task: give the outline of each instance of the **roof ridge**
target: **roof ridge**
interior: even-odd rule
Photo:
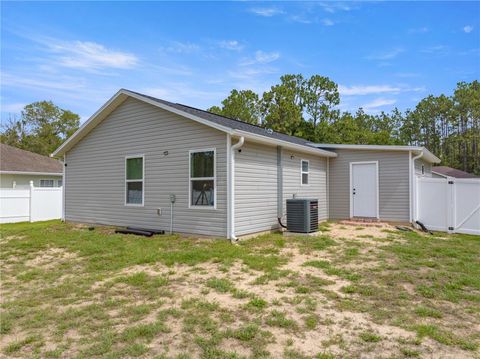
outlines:
[[[201,109],[191,106],[179,103],[175,103],[178,105],[196,110],[204,112],[210,114],[228,119],[234,121],[240,122],[244,124],[257,127],[263,129],[268,129],[268,128],[257,124],[253,124],[242,120],[222,115],[206,110]],[[279,134],[288,135],[286,136],[291,136],[283,133],[282,132],[274,131],[275,132]],[[298,137],[296,136],[292,136],[293,137]]]

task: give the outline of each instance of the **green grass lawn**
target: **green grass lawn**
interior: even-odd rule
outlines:
[[[1,225],[0,351],[2,356],[33,358],[118,358],[122,357],[193,358],[307,358],[384,357],[395,358],[418,357],[479,357],[480,329],[480,236],[438,234],[434,235],[396,231],[393,227],[373,230],[328,223],[322,225],[324,236],[283,238],[280,234],[265,235],[233,245],[225,240],[209,240],[164,235],[149,238],[114,234],[110,227],[95,228],[52,222]]]

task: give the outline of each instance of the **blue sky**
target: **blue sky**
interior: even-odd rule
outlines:
[[[120,88],[127,88],[169,100],[203,108],[218,104],[233,89],[251,89],[260,93],[276,83],[281,75],[287,73],[318,74],[329,77],[339,84],[342,110],[354,110],[361,106],[371,113],[413,107],[421,99],[430,94],[451,93],[458,81],[471,81],[480,78],[480,2],[263,2],[195,2],[191,3],[131,2],[1,2],[1,115],[3,121],[11,114],[18,113],[25,104],[45,99],[78,113],[84,121]]]

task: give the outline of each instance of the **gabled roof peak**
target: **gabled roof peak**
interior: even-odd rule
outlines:
[[[272,131],[266,131],[263,127],[247,123],[219,115],[203,110],[177,103],[167,101],[133,91],[121,89],[108,101],[91,117],[65,142],[51,155],[55,157],[63,155],[85,136],[117,107],[129,97],[145,102],[194,121],[227,133],[234,136],[242,136],[253,141],[268,143],[272,145],[278,145],[297,150],[307,152],[326,157],[336,157],[336,153],[311,146],[309,141],[301,138]]]

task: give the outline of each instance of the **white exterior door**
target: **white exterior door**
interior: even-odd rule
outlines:
[[[378,162],[366,162],[364,163],[351,163],[350,168],[351,186],[350,190],[351,206],[351,217],[369,217],[378,218]]]

